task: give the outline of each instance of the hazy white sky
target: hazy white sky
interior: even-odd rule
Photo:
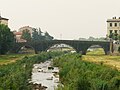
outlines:
[[[38,27],[36,28],[41,27],[42,31],[47,31],[53,36],[58,39],[60,38],[60,34],[62,34],[62,39],[77,39],[80,37],[87,37],[92,36],[97,37],[101,37],[105,36],[107,31],[106,26],[106,20],[115,16],[119,17],[120,15],[120,0],[0,0],[0,11],[3,17],[5,17],[9,19],[9,26],[11,29],[12,30],[18,30],[20,27],[25,26]]]

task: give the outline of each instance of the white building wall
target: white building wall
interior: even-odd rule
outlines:
[[[8,20],[0,20],[0,24],[3,24],[8,25]]]
[[[110,30],[114,31],[111,33],[115,33],[115,30],[117,30],[117,33],[120,34],[120,19],[108,19],[107,22],[107,33],[108,37],[110,34]],[[112,26],[110,26],[110,23],[112,23]],[[117,25],[118,26],[115,26],[115,22]]]

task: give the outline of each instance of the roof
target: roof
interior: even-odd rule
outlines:
[[[120,17],[116,18],[116,17],[111,18],[113,19],[107,19],[107,22],[120,22]]]
[[[0,16],[0,20],[10,20],[6,18],[4,18]]]
[[[120,19],[108,19],[107,22],[120,22]]]
[[[22,32],[14,32],[15,35],[22,35]]]

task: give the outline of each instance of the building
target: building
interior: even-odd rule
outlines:
[[[23,26],[25,27],[21,27],[18,31],[19,32],[15,31],[13,32],[15,36],[16,40],[16,42],[25,42],[27,41],[21,38],[23,31],[28,30],[32,37],[33,28],[28,26]]]
[[[29,26],[24,26],[20,28],[19,28],[18,32],[24,32],[22,31],[28,30],[32,37],[33,28]]]
[[[1,14],[0,16],[0,24],[3,24],[8,25],[8,21],[9,19],[1,17]]]
[[[15,36],[16,42],[25,42],[27,41],[21,38],[22,34],[22,32],[13,31],[13,32]]]
[[[114,17],[111,19],[107,19],[107,36],[108,36],[112,33],[120,35],[120,17],[118,18]]]
[[[118,48],[120,45],[120,17],[116,18],[116,17],[111,18],[113,19],[108,19],[107,22],[107,38],[111,41],[112,39],[113,43],[113,49],[114,53],[118,52]],[[112,45],[111,44],[111,46],[112,46]]]

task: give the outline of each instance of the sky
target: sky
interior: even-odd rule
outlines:
[[[38,28],[40,27],[43,32],[47,31],[47,32],[55,38],[58,39],[71,39],[71,40],[75,39],[84,38],[88,38],[89,36],[98,37],[105,37],[107,33],[107,25],[106,20],[111,18],[115,16],[118,17],[120,16],[120,0],[0,0],[0,10],[2,17],[8,18],[9,20],[9,26],[12,31],[14,30],[18,30],[20,27],[27,26]]]

